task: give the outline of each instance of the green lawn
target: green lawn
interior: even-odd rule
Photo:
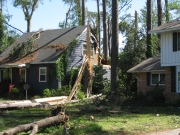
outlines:
[[[122,107],[116,106],[117,107],[107,106],[110,110],[114,110],[114,109],[123,111],[121,113],[115,114],[110,113],[106,110],[99,112],[95,110],[95,106],[86,104],[84,105],[75,103],[77,104],[72,105],[68,105],[66,109],[66,115],[68,115],[70,119],[68,123],[67,122],[68,128],[68,132],[72,135],[101,135],[99,134],[108,135],[138,135],[146,133],[155,132],[170,129],[180,128],[180,111],[175,107],[140,107],[136,108],[138,113],[131,113],[131,109],[125,108],[123,110],[119,109]],[[51,110],[49,109],[29,108],[24,109],[11,110],[0,113],[0,131],[17,126],[21,124],[29,123],[35,121],[49,117]],[[56,126],[40,129],[38,133],[39,135],[50,134],[58,134],[62,133],[62,126],[56,125]],[[90,119],[93,115],[94,119]],[[27,133],[20,133],[23,134],[29,134]]]

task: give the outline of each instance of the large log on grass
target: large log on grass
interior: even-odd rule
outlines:
[[[61,124],[60,123],[64,125],[69,119],[69,117],[63,113],[59,113],[59,114],[53,117],[51,117],[35,122],[27,124],[17,126],[17,127],[6,130],[2,132],[0,132],[0,135],[13,135],[17,134],[21,132],[26,132],[30,130],[32,130],[30,134],[31,135],[33,135],[37,133],[38,132],[38,128],[50,126],[57,124]]]

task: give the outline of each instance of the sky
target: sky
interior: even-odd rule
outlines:
[[[59,28],[58,25],[60,21],[64,21],[66,13],[69,7],[63,4],[62,0],[42,0],[44,1],[42,5],[41,3],[38,8],[35,11],[32,18],[32,24],[31,31],[36,31],[40,29],[46,30],[47,29],[57,29]],[[27,24],[24,18],[24,15],[22,10],[19,6],[18,8],[13,7],[12,0],[8,0],[8,2],[3,5],[5,5],[3,11],[6,15],[7,12],[9,15],[12,15],[10,19],[9,24],[19,29],[24,32],[26,32],[27,28]],[[146,0],[132,0],[131,5],[132,3],[132,5],[128,12],[132,14],[133,14],[136,9],[138,11],[145,6],[145,4]],[[97,11],[96,0],[88,0],[87,4],[86,2],[86,7],[87,7],[89,11]],[[102,10],[102,8],[99,9]]]

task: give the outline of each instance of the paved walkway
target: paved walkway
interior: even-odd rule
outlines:
[[[159,132],[148,134],[146,135],[180,135],[180,129],[179,128],[177,129],[171,130],[160,132]]]

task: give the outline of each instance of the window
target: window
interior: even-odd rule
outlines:
[[[173,35],[173,51],[175,51],[180,50],[180,32],[174,32]]]
[[[87,45],[85,44],[83,44],[83,54],[84,56],[87,52]],[[90,53],[90,55],[93,59],[94,55],[93,44],[92,46],[91,44]]]
[[[151,84],[154,85],[158,84],[160,82],[160,85],[164,85],[165,84],[165,74],[161,73],[160,74],[154,73],[151,74]],[[161,82],[160,81],[161,81]]]
[[[1,70],[0,71],[0,81],[3,82],[7,82],[11,83],[12,81],[12,70],[10,69],[3,69]]]
[[[26,82],[26,69],[20,69],[20,82]]]
[[[46,82],[46,79],[47,75],[46,72],[47,74],[46,70],[47,71],[46,67],[40,67],[39,70],[39,82]]]

